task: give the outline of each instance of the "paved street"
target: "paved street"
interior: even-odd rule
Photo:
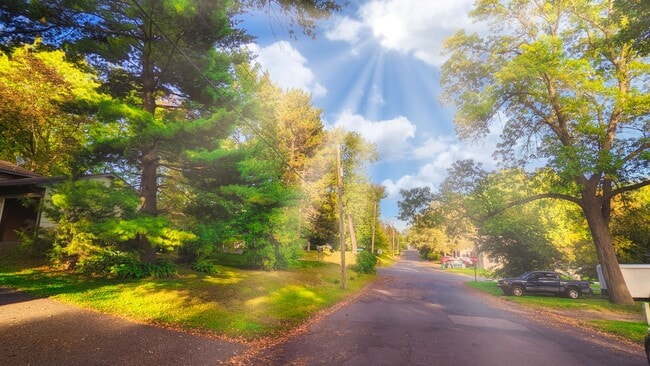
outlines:
[[[558,321],[545,315],[525,313],[519,306],[483,295],[462,285],[469,278],[447,273],[419,260],[416,252],[407,252],[394,267],[380,269],[377,282],[355,300],[299,331],[286,339],[262,342],[251,346],[140,324],[78,308],[47,299],[36,299],[27,295],[0,289],[0,365],[216,365],[224,363],[234,365],[396,365],[526,365],[568,365],[647,365],[641,346],[622,343]]]
[[[284,343],[237,362],[253,365],[459,365],[555,365],[646,365],[641,347],[618,342],[543,316],[530,316],[511,304],[481,295],[463,285],[470,278],[449,274],[436,269],[431,264],[420,262],[416,252],[406,252],[400,262],[392,268],[380,269],[378,283],[357,301],[337,311],[309,328],[306,333],[297,335]]]

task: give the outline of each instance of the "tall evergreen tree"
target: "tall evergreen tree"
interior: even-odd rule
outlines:
[[[171,147],[181,148],[191,144],[193,148],[214,149],[215,140],[228,134],[229,128],[235,121],[235,96],[226,92],[222,87],[230,83],[230,58],[226,52],[252,39],[234,25],[233,16],[244,9],[278,6],[289,15],[290,23],[298,23],[308,34],[313,27],[315,18],[339,9],[336,2],[328,0],[265,1],[259,0],[234,1],[224,0],[60,0],[30,1],[24,0],[0,4],[0,41],[7,51],[13,46],[41,37],[45,45],[63,48],[72,55],[82,56],[104,70],[106,85],[113,94],[124,97],[135,109],[110,110],[115,121],[112,128],[113,138],[104,138],[95,147],[95,152],[119,157],[137,166],[142,204],[141,212],[156,216],[159,212],[157,205],[162,164],[173,161],[179,155]],[[155,262],[155,249],[144,235],[139,238],[142,261]],[[172,163],[167,168],[179,168]]]

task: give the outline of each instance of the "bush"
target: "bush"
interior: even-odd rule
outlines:
[[[441,257],[440,253],[436,252],[429,252],[427,259],[431,261],[438,261],[442,258]]]
[[[210,262],[206,260],[198,260],[192,264],[192,269],[198,272],[208,273],[209,274],[213,274],[218,273],[218,271],[217,266]]]
[[[30,227],[28,228],[17,230],[16,232],[20,239],[21,244],[21,248],[25,253],[34,258],[47,258],[48,253],[53,249],[54,235],[52,231],[46,229]]]
[[[419,256],[424,260],[429,260],[429,255],[433,253],[433,251],[431,247],[427,245],[425,245],[418,248]]]
[[[160,278],[171,277],[177,274],[177,269],[175,264],[170,260],[163,260],[158,262],[155,264],[145,264],[145,277],[155,277]]]
[[[173,262],[166,260],[153,264],[142,263],[135,254],[115,251],[106,251],[101,253],[83,258],[77,263],[76,268],[78,272],[86,275],[90,275],[106,277],[132,278],[155,277],[171,277],[177,273],[177,269]]]
[[[353,266],[353,270],[359,273],[365,274],[372,273],[376,272],[377,257],[373,254],[368,251],[361,251],[357,256],[357,262],[355,266]]]

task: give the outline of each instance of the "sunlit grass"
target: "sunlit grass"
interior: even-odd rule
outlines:
[[[17,288],[42,297],[50,297],[58,300],[137,321],[196,331],[202,331],[214,334],[251,339],[280,333],[299,324],[319,311],[331,306],[362,289],[374,279],[374,275],[359,275],[348,268],[346,278],[347,290],[341,290],[341,267],[332,257],[336,255],[340,262],[340,253],[335,253],[320,262],[309,256],[289,271],[261,271],[218,265],[218,273],[209,275],[192,271],[182,266],[177,277],[163,279],[118,280],[90,279],[68,272],[51,270],[46,267],[0,266],[0,286]],[[350,265],[355,263],[353,254],[346,253],[346,264]],[[239,258],[230,255],[228,263],[238,264]]]

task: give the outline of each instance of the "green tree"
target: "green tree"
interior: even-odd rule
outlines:
[[[275,5],[288,15],[289,23],[301,25],[308,34],[314,25],[314,19],[339,9],[336,2],[328,0],[265,1],[249,0],[240,2],[205,0],[140,0],[136,1],[74,0],[52,0],[48,1],[19,1],[0,5],[1,32],[0,39],[7,49],[30,40],[39,33],[45,44],[60,48],[64,44],[67,51],[76,55],[84,56],[98,66],[104,67],[107,84],[114,95],[131,96],[128,101],[141,111],[120,109],[121,115],[115,114],[109,138],[103,137],[94,149],[105,156],[116,155],[138,168],[143,213],[154,216],[159,213],[158,204],[159,182],[166,169],[179,168],[187,154],[181,154],[181,161],[175,161],[179,151],[163,147],[200,147],[206,150],[214,150],[215,139],[225,136],[234,122],[234,97],[222,87],[231,83],[230,58],[226,52],[251,39],[241,30],[235,28],[231,17],[241,10]],[[141,258],[147,262],[155,261],[155,249],[145,236],[140,236]],[[228,107],[228,114],[218,107]],[[132,98],[136,91],[138,98]]]
[[[109,183],[84,179],[69,181],[57,186],[51,199],[51,204],[44,206],[48,216],[58,224],[51,229],[54,233],[54,248],[51,259],[61,260],[65,255],[81,259],[108,251],[132,251],[134,243],[138,235],[147,234],[150,239],[159,248],[170,250],[178,247],[184,242],[194,240],[194,234],[172,228],[166,218],[142,216],[137,214],[139,199],[137,193],[130,187],[119,180],[113,180]]]
[[[372,221],[366,211],[374,206],[382,198],[377,193],[376,187],[371,184],[366,169],[366,165],[377,160],[376,148],[355,133],[337,129],[328,132],[325,140],[321,147],[309,162],[304,177],[305,183],[303,187],[306,197],[304,202],[309,208],[303,212],[307,212],[309,237],[310,242],[317,245],[329,244],[336,248],[341,247],[337,239],[339,231],[338,221],[339,215],[338,211],[336,153],[337,146],[341,146],[341,154],[344,180],[344,201],[345,219],[349,230],[350,217],[356,232],[363,233],[367,238],[362,237],[360,233],[357,238],[359,242],[366,242],[372,236]]]
[[[610,301],[627,305],[633,301],[623,279],[614,250],[612,234],[609,227],[612,200],[618,195],[650,184],[648,177],[649,143],[645,131],[650,110],[648,74],[649,66],[631,48],[629,43],[617,43],[613,39],[620,29],[611,10],[612,0],[552,2],[478,1],[471,15],[492,25],[488,36],[460,32],[446,41],[446,46],[451,58],[442,66],[441,82],[445,90],[442,99],[458,106],[455,121],[460,138],[481,137],[489,130],[491,122],[499,120],[504,123],[500,153],[505,162],[524,163],[538,158],[556,173],[556,183],[548,193],[529,197],[525,201],[535,198],[550,197],[567,200],[580,206],[587,220],[610,293]]]
[[[615,247],[618,256],[623,263],[641,263],[650,261],[650,187],[645,187],[639,191],[631,192],[620,199],[616,200],[613,205],[612,226]]]
[[[616,38],[622,43],[631,43],[633,48],[643,55],[648,55],[650,52],[650,26],[647,21],[650,16],[650,2],[643,0],[614,0],[614,6],[616,11],[614,19],[621,25],[621,31]]]
[[[25,161],[23,167],[44,175],[73,175],[72,167],[77,155],[86,145],[88,141],[87,131],[94,122],[92,116],[76,113],[83,105],[92,104],[107,98],[96,91],[99,85],[96,75],[84,71],[72,63],[67,61],[62,51],[46,51],[37,43],[33,45],[27,45],[15,50],[10,58],[4,54],[0,58],[0,98],[3,102],[0,106],[0,160],[15,161],[19,157]]]

